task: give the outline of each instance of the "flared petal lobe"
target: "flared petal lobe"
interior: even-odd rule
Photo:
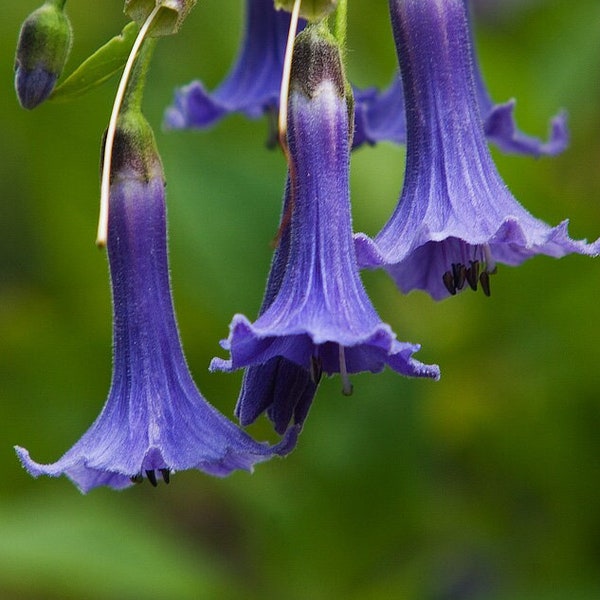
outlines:
[[[490,155],[479,116],[477,94],[470,56],[471,51],[467,14],[462,0],[390,0],[391,15],[404,86],[407,121],[407,151],[405,180],[400,200],[391,218],[373,241],[361,233],[356,236],[357,255],[361,267],[385,267],[404,293],[417,288],[424,290],[437,300],[468,286],[489,293],[489,278],[498,263],[517,265],[537,253],[560,257],[569,253],[596,255],[600,249],[597,243],[570,240],[565,222],[554,228],[535,218],[516,201],[500,178]]]
[[[475,50],[471,28],[469,28],[470,52],[478,106],[487,140],[493,143],[504,152],[535,156],[554,156],[564,151],[569,144],[569,134],[566,114],[563,110],[551,119],[549,138],[545,141],[522,132],[517,126],[514,114],[516,103],[514,99],[495,105],[490,96],[484,81]],[[399,72],[388,88],[379,94],[375,93],[361,98],[361,115],[360,122],[361,142],[372,144],[382,141],[389,141],[399,144],[406,144],[406,122],[401,74]],[[466,10],[469,6],[469,0],[463,0]]]
[[[24,448],[17,448],[18,455],[26,469],[34,476],[65,474],[84,492],[103,484],[119,490],[145,475],[156,485],[156,471],[167,481],[171,472],[194,468],[218,476],[225,476],[237,469],[251,470],[254,464],[291,450],[296,432],[291,429],[287,439],[277,446],[258,443],[222,415],[202,397],[191,378],[182,350],[171,297],[167,253],[164,184],[158,156],[149,164],[130,152],[133,143],[121,137],[115,146],[126,149],[124,157],[116,157],[115,173],[111,183],[108,249],[112,287],[114,320],[113,378],[108,398],[100,416],[76,444],[57,462],[47,465],[34,462]]]
[[[380,372],[386,365],[405,375],[438,378],[438,367],[425,365],[411,358],[418,346],[398,341],[390,327],[382,322],[372,306],[359,278],[352,238],[348,181],[350,147],[348,105],[346,101],[343,74],[338,49],[315,27],[310,27],[298,38],[293,58],[288,121],[288,141],[292,160],[289,232],[289,255],[277,294],[266,309],[253,324],[244,315],[236,315],[232,321],[230,335],[222,344],[231,354],[231,360],[213,359],[211,369],[231,370],[252,365],[264,365],[276,357],[283,357],[300,366],[307,372],[317,370],[328,374],[341,373],[343,379],[347,374],[362,371]]]

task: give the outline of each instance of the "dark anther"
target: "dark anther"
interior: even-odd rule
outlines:
[[[161,468],[163,469],[160,469],[160,472],[165,483],[165,484],[169,484],[170,482],[170,473],[169,469],[165,468]]]
[[[312,382],[316,385],[318,385],[321,379],[322,375],[322,366],[321,362],[317,357],[311,356],[310,374]]]
[[[135,484],[139,484],[142,483],[143,479],[143,477],[141,473],[139,473],[131,477],[130,478],[131,482]]]
[[[466,268],[464,264],[460,263],[452,263],[452,271],[454,283],[455,290],[461,290],[465,284],[466,276]]]
[[[479,282],[480,280],[481,287],[485,295],[489,297],[491,293],[490,290],[490,279],[489,275],[490,275],[488,271],[483,271],[480,275]]]
[[[455,279],[453,273],[450,271],[446,271],[442,277],[443,282],[446,288],[451,295],[455,295],[456,293]]]
[[[154,470],[146,470],[145,472],[147,477],[149,481],[152,485],[153,487],[157,487],[157,482],[156,475]]]
[[[472,290],[476,291],[478,283],[479,275],[479,268],[480,264],[478,260],[470,261],[471,267],[466,269],[466,279],[470,286]]]

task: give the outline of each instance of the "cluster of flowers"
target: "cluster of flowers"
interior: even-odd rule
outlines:
[[[506,151],[540,156],[561,153],[568,141],[564,113],[552,119],[550,140],[543,141],[521,133],[514,123],[514,101],[496,106],[487,94],[473,48],[468,0],[388,0],[400,71],[386,91],[352,89],[346,80],[340,36],[329,33],[327,11],[345,9],[345,1],[309,2],[316,15],[302,12],[291,56],[286,51],[288,32],[298,14],[276,9],[272,0],[247,0],[245,40],[236,64],[224,82],[211,94],[197,81],[176,91],[174,104],[165,112],[168,129],[206,128],[233,111],[255,118],[280,111],[280,97],[287,98],[287,118],[281,141],[289,162],[279,233],[260,313],[255,322],[236,314],[223,345],[230,359],[214,358],[211,370],[245,370],[235,414],[243,427],[265,412],[283,439],[277,444],[258,443],[209,404],[194,385],[184,358],[172,304],[167,254],[164,180],[151,129],[141,115],[139,92],[126,95],[115,132],[109,190],[108,248],[114,311],[114,368],[111,389],[102,413],[80,440],[57,462],[47,465],[35,463],[24,448],[16,448],[21,462],[33,476],[65,474],[84,492],[102,484],[121,489],[146,477],[155,486],[158,472],[167,483],[172,472],[193,467],[220,477],[293,450],[323,374],[340,373],[344,393],[352,393],[348,375],[362,371],[379,372],[387,366],[406,376],[439,379],[439,368],[412,358],[420,346],[400,341],[378,316],[360,281],[359,268],[385,268],[403,293],[417,288],[440,300],[470,287],[490,295],[490,278],[498,263],[517,265],[533,255],[599,254],[600,244],[569,239],[566,221],[553,228],[532,216],[510,194],[493,164],[488,141]],[[352,147],[388,140],[407,145],[405,180],[396,210],[377,237],[353,234],[350,209],[349,166]],[[23,105],[31,108],[50,94],[59,71],[55,64],[23,59],[23,34],[17,56],[16,88]],[[189,9],[194,2],[130,2],[126,5],[151,5],[141,11],[144,20],[154,5]],[[291,57],[288,93],[281,97],[287,56]],[[64,1],[46,2],[61,14]]]

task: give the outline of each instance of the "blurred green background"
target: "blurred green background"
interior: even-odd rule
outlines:
[[[41,462],[55,461],[86,430],[104,403],[111,376],[111,308],[105,255],[94,247],[98,202],[98,143],[109,116],[117,80],[70,104],[49,103],[29,113],[19,108],[13,92],[14,47],[20,24],[37,2],[4,2],[0,27],[0,441],[0,597],[10,599],[239,599],[594,600],[600,597],[600,304],[599,263],[576,255],[558,261],[540,256],[517,269],[500,268],[490,298],[468,292],[438,304],[419,293],[401,297],[383,272],[365,273],[364,280],[379,311],[402,339],[423,344],[418,359],[441,364],[440,383],[405,379],[390,372],[354,376],[355,395],[346,399],[336,378],[323,382],[295,453],[221,481],[197,472],[177,473],[170,486],[140,485],[119,494],[102,488],[82,497],[67,479],[31,479],[16,461],[12,446],[21,443]],[[234,312],[256,315],[267,275],[285,175],[282,155],[265,150],[266,124],[232,117],[208,132],[162,133],[160,124],[174,87],[199,76],[213,88],[227,71],[236,52],[241,28],[241,1],[202,0],[178,35],[159,43],[147,86],[145,110],[156,130],[168,180],[171,254],[175,301],[188,361],[203,394],[227,415],[232,414],[241,377],[206,372]],[[538,160],[494,154],[498,167],[513,192],[534,214],[554,224],[569,215],[574,238],[600,236],[600,4],[595,0],[518,3],[477,21],[477,43],[485,76],[496,101],[518,97],[518,123],[527,132],[545,135],[548,118],[563,106],[571,113],[572,145],[562,157]],[[384,144],[354,154],[352,187],[355,228],[374,235],[388,217],[401,187],[404,150]],[[357,85],[387,84],[396,65],[385,2],[350,0],[349,72]],[[68,72],[125,24],[120,0],[88,3],[72,0],[67,6],[76,34]],[[268,422],[263,418],[250,431],[260,439],[273,439]]]

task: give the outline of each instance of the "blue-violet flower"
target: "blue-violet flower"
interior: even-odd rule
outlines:
[[[351,131],[349,117],[352,113],[347,99],[344,74],[338,49],[321,25],[308,27],[296,40],[292,65],[288,121],[288,142],[291,156],[290,179],[289,254],[275,298],[254,323],[238,313],[232,321],[229,338],[222,342],[224,348],[230,350],[231,360],[213,359],[211,369],[228,371],[243,367],[265,364],[274,357],[284,357],[308,371],[341,374],[345,393],[352,391],[346,374],[362,371],[379,372],[387,365],[403,375],[439,378],[438,367],[425,365],[411,358],[419,346],[398,341],[389,326],[380,320],[361,283],[353,247],[349,195],[349,162]]]
[[[549,140],[545,141],[522,132],[517,127],[514,116],[516,101],[512,99],[504,103],[494,104],[485,85],[475,50],[471,27],[468,27],[470,58],[472,65],[477,100],[486,138],[504,152],[536,156],[560,154],[568,146],[569,138],[566,114],[563,110],[551,119]],[[406,121],[403,89],[400,72],[388,88],[379,94],[371,94],[361,98],[361,110],[360,127],[361,141],[374,144],[380,141],[390,141],[403,145],[406,141]],[[467,11],[469,7],[469,0],[462,0]]]
[[[475,290],[480,282],[484,293],[489,294],[489,275],[494,272],[496,263],[517,265],[537,253],[560,257],[569,253],[597,255],[600,243],[588,244],[568,238],[567,220],[553,228],[532,216],[512,196],[499,176],[488,149],[479,115],[471,55],[468,19],[463,0],[390,0],[391,16],[404,87],[408,131],[405,180],[400,200],[391,218],[373,241],[361,233],[356,236],[357,255],[361,267],[385,267],[403,292],[420,288],[436,299],[455,293],[467,283]]]
[[[164,181],[159,157],[155,150],[150,127],[137,116],[125,123],[122,115],[116,139],[111,182],[108,247],[114,311],[114,362],[113,377],[108,399],[99,417],[81,439],[55,463],[44,465],[33,462],[24,448],[16,447],[18,455],[29,474],[57,476],[65,473],[83,493],[102,484],[119,490],[146,476],[152,484],[156,485],[158,471],[167,483],[172,472],[194,467],[215,476],[225,476],[237,469],[251,470],[254,464],[291,450],[295,442],[296,429],[290,429],[287,438],[275,447],[256,442],[221,414],[202,397],[192,379],[184,358],[173,308],[168,267]]]

